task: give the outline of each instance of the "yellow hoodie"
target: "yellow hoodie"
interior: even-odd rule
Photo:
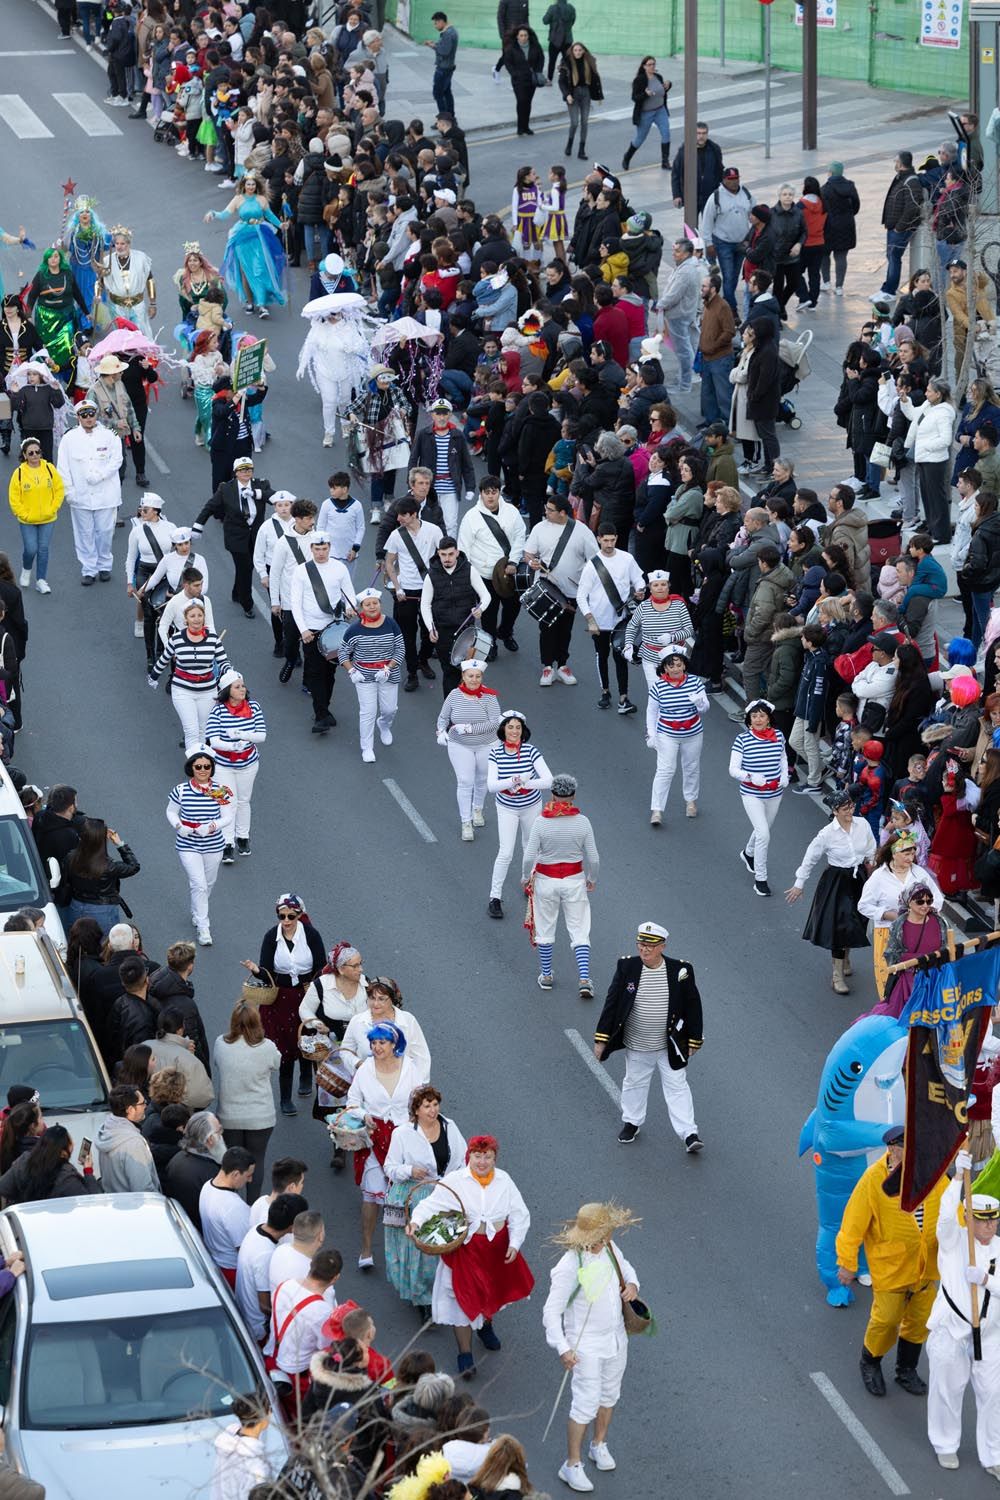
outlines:
[[[937,1277],[937,1218],[943,1193],[948,1183],[947,1177],[942,1177],[924,1200],[921,1223],[913,1213],[906,1213],[901,1209],[899,1195],[889,1197],[882,1189],[888,1175],[888,1158],[886,1154],[868,1168],[855,1187],[847,1205],[836,1241],[837,1262],[847,1270],[857,1271],[859,1247],[863,1242],[874,1289],[880,1292],[919,1285]]]
[[[27,462],[20,463],[11,477],[8,496],[10,507],[19,522],[31,525],[43,525],[55,520],[64,498],[65,488],[63,480],[57,469],[43,458],[38,467],[33,469]]]

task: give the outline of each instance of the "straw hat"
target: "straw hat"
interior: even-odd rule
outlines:
[[[566,1222],[562,1230],[553,1237],[555,1243],[574,1248],[582,1248],[608,1240],[618,1231],[629,1228],[641,1222],[631,1211],[612,1202],[604,1203],[587,1203],[580,1208],[574,1220]]]
[[[127,363],[123,362],[113,354],[106,354],[101,359],[97,367],[97,373],[101,376],[118,374],[124,372],[128,367]]]

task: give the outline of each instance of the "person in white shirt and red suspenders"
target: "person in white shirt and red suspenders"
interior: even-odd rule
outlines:
[[[264,1362],[276,1388],[283,1411],[289,1420],[297,1419],[310,1384],[309,1366],[313,1356],[328,1345],[322,1330],[336,1301],[333,1289],[342,1269],[342,1256],[334,1249],[321,1249],[312,1257],[307,1275],[300,1280],[288,1280],[278,1284],[272,1299],[269,1335],[264,1351]]]

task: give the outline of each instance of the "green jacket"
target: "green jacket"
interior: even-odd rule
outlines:
[[[664,515],[666,530],[665,550],[669,553],[687,554],[695,539],[704,509],[704,494],[696,484],[686,485],[682,484],[666,508]]]
[[[801,639],[803,627],[797,626],[775,631],[771,637],[773,649],[768,676],[766,693],[776,710],[789,712],[793,711],[796,691],[802,668],[803,654]]]
[[[744,638],[749,643],[770,641],[774,617],[786,609],[786,598],[793,589],[793,580],[789,569],[780,562],[774,569],[761,575],[749,606],[744,628]]]
[[[727,439],[718,449],[712,450],[707,469],[707,481],[716,481],[739,490],[739,479],[732,440]]]

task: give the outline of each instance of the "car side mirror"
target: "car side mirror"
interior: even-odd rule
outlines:
[[[58,861],[55,856],[49,856],[47,862],[50,888],[53,890],[57,889],[62,880],[62,872]]]

